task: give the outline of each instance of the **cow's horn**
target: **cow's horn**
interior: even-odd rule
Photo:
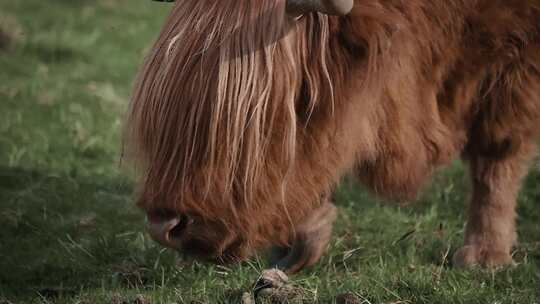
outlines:
[[[331,15],[346,15],[353,9],[354,0],[287,0],[287,10],[290,14],[299,15],[309,12],[318,12]]]

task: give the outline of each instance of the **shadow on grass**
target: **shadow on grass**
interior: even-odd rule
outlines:
[[[183,285],[182,298],[200,298],[199,287],[222,286],[221,281],[234,281],[216,294],[225,304],[239,301],[242,291],[249,290],[256,273],[253,266],[245,265],[228,270],[186,261],[179,259],[176,253],[162,248],[149,239],[144,231],[144,217],[133,205],[131,196],[132,188],[130,182],[121,177],[111,178],[55,174],[47,171],[5,167],[0,168],[0,296],[18,300],[41,298],[72,300],[99,289],[108,297],[116,290],[121,290],[126,299],[141,291],[168,293],[174,299],[174,288]],[[356,187],[342,187],[336,198],[342,213],[331,250],[318,265],[302,273],[310,277],[320,277],[324,273],[380,272],[387,267],[401,273],[408,285],[393,286],[400,294],[407,295],[414,290],[416,294],[429,287],[417,272],[453,272],[445,256],[462,242],[462,207],[452,206],[467,197],[461,169],[444,173],[424,195],[418,204],[403,209],[380,204],[375,198]],[[519,249],[517,260],[523,265],[512,273],[515,286],[528,287],[539,262],[535,241],[540,236],[538,204],[540,197],[540,172],[534,170],[525,181],[520,201],[520,236],[525,246]],[[370,267],[374,263],[383,265]]]
[[[11,38],[1,27],[0,29],[0,52],[7,50],[11,43]]]
[[[59,296],[90,287],[99,287],[104,279],[121,286],[132,287],[148,283],[153,278],[146,276],[150,272],[148,268],[160,254],[158,249],[148,240],[143,232],[144,226],[144,218],[132,204],[130,184],[124,179],[95,179],[71,176],[60,176],[45,172],[15,168],[1,167],[0,172],[0,221],[2,225],[0,232],[0,291],[15,296],[34,296],[39,293],[43,296]]]
[[[85,60],[83,53],[78,52],[74,49],[65,46],[44,44],[31,43],[24,45],[25,52],[32,54],[38,58],[43,62],[48,64],[69,63],[69,62]]]

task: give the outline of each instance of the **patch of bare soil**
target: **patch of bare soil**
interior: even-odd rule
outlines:
[[[359,297],[352,293],[343,293],[345,294],[341,294],[336,297],[336,303],[339,304],[360,304],[364,302],[359,298]]]
[[[306,298],[306,292],[302,288],[296,287],[289,283],[289,278],[285,273],[278,269],[269,269],[263,271],[259,279],[254,286],[252,293],[245,292],[242,298],[242,304],[269,303],[275,304],[288,303],[302,303],[302,300]]]
[[[147,273],[148,275],[148,269],[131,262],[126,261],[121,264],[112,267],[115,275],[120,279],[122,283],[131,288],[136,288],[142,286],[146,284],[148,280]]]
[[[282,271],[278,269],[267,269],[262,272],[258,280],[255,284],[252,291],[243,293],[241,304],[256,304],[258,303],[269,304],[302,303],[312,303],[309,291],[293,285],[289,280],[288,276]],[[338,295],[335,299],[336,303],[341,304],[360,304],[367,303],[362,298],[353,293],[349,292]]]

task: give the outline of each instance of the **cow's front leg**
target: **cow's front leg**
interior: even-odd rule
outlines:
[[[473,195],[469,213],[469,218],[466,230],[464,246],[455,253],[453,259],[454,265],[458,267],[464,267],[476,265],[487,267],[495,267],[513,264],[511,251],[517,240],[515,228],[515,215],[516,199],[520,186],[522,177],[526,172],[529,152],[520,151],[514,155],[503,158],[490,158],[476,157],[471,160],[471,170],[473,185]]]
[[[287,273],[294,273],[300,271],[302,268],[310,266],[316,263],[326,251],[332,234],[333,224],[337,216],[337,209],[329,200],[325,198],[323,204],[318,208],[296,227],[291,237],[293,241],[291,248],[281,249],[273,249],[282,253],[280,258],[277,258],[273,266]]]

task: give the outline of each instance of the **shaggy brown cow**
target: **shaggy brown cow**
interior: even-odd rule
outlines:
[[[278,265],[292,273],[317,261],[328,243],[336,212],[328,197],[342,176],[353,172],[377,194],[399,200],[413,200],[434,170],[460,156],[469,161],[474,188],[464,245],[454,256],[455,264],[494,266],[512,263],[511,248],[517,239],[514,225],[516,196],[540,134],[540,5],[530,0],[356,0],[350,13],[351,0],[271,0],[183,0],[176,3],[158,39],[147,58],[136,83],[126,130],[127,146],[142,170],[138,205],[147,212],[152,236],[164,245],[217,261],[226,262],[242,260],[258,249],[273,245],[293,249]]]

